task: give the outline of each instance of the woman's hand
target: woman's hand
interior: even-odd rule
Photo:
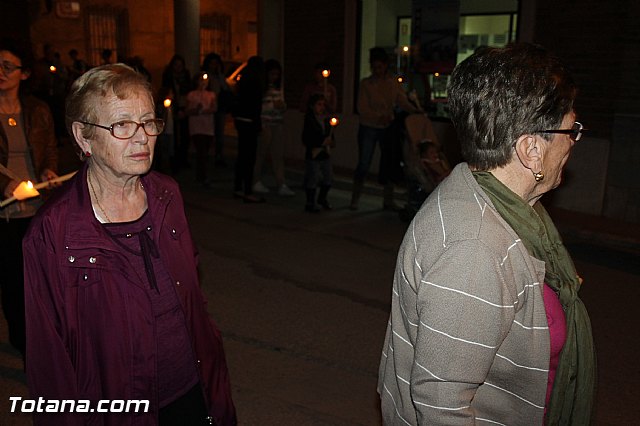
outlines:
[[[45,169],[42,173],[40,177],[41,181],[44,182],[49,181],[55,179],[59,177],[56,173],[49,169]],[[56,187],[61,185],[60,181],[55,183],[50,183],[51,188],[52,187]]]
[[[13,193],[17,187],[20,183],[20,181],[12,180],[7,184],[7,185],[4,190],[4,198],[9,198],[13,196]]]

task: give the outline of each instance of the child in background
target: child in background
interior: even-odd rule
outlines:
[[[424,170],[435,185],[439,184],[442,180],[450,174],[451,170],[447,161],[445,160],[444,155],[436,144],[430,141],[426,141],[419,144],[420,160]]]
[[[282,69],[280,63],[272,58],[265,62],[265,67],[267,88],[262,98],[262,107],[261,114],[262,130],[258,140],[258,147],[254,170],[254,182],[253,191],[257,193],[268,193],[269,189],[261,181],[263,167],[269,152],[271,155],[271,162],[278,189],[278,194],[282,196],[291,196],[296,195],[285,183],[284,147],[285,143],[283,133],[284,114],[287,108],[282,88]]]
[[[332,183],[332,169],[330,152],[335,143],[327,111],[326,100],[322,94],[315,94],[310,97],[304,121],[302,136],[302,142],[306,148],[305,157],[305,172],[304,183],[306,191],[306,200],[305,211],[313,213],[320,211],[320,206],[327,210],[333,209],[326,198]],[[319,192],[316,201],[316,193],[319,185]]]
[[[199,72],[194,78],[193,84],[195,89],[188,93],[186,99],[186,107],[185,112],[189,120],[189,132],[191,140],[196,149],[196,180],[206,187],[210,187],[207,170],[209,150],[214,139],[214,114],[217,110],[217,102],[215,93],[207,89],[208,85],[208,75],[203,72]]]

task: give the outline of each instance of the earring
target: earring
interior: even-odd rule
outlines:
[[[537,173],[536,172],[532,172],[535,180],[538,182],[542,181],[544,179],[544,175],[542,171],[541,171]]]
[[[87,158],[91,157],[91,152],[87,151],[86,151],[84,152],[83,153],[83,157],[85,158]]]

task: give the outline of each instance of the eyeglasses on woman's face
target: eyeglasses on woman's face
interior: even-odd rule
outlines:
[[[558,134],[567,134],[575,142],[580,140],[583,132],[587,131],[581,123],[576,121],[573,125],[571,129],[542,130],[534,133]]]
[[[0,68],[6,76],[14,72],[15,70],[24,68],[21,66],[19,66],[9,61],[0,61]]]
[[[157,136],[161,134],[165,126],[164,120],[156,118],[154,119],[146,120],[140,123],[129,120],[124,120],[114,123],[109,126],[105,126],[93,123],[79,121],[80,123],[97,127],[107,130],[109,130],[112,136],[118,139],[130,139],[135,135],[141,126],[146,135],[151,136]]]

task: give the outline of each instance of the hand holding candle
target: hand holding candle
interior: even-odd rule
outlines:
[[[35,185],[30,181],[23,181],[13,190],[12,196],[0,202],[0,209],[17,200],[22,200],[28,198],[34,197],[39,195],[38,189],[47,188],[54,186],[67,180],[74,176],[76,172],[72,172],[67,174]]]

